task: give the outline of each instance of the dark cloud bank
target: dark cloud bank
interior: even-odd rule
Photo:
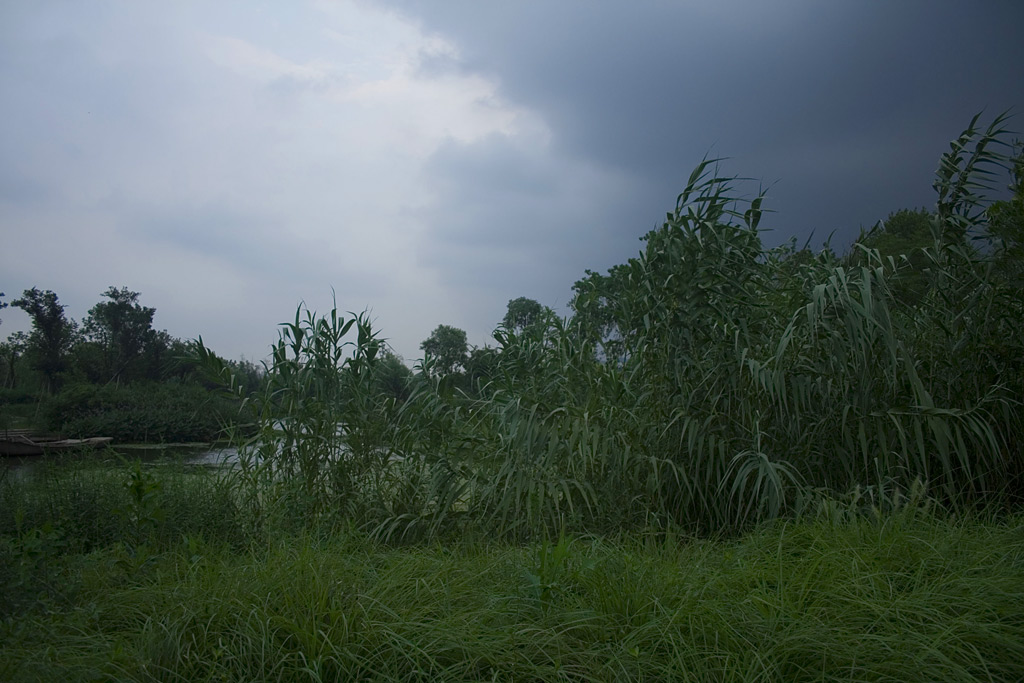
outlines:
[[[530,277],[518,277],[524,289],[564,292],[585,267],[607,267],[636,253],[636,238],[653,227],[670,207],[690,170],[706,154],[729,157],[724,172],[757,178],[769,186],[768,243],[794,238],[820,245],[831,233],[834,245],[844,247],[864,228],[900,208],[933,205],[932,174],[945,147],[981,109],[990,117],[1007,109],[1024,110],[1024,2],[712,3],[464,3],[394,3],[394,8],[456,44],[459,56],[424,60],[426,72],[473,71],[499,80],[502,96],[538,112],[552,129],[551,156],[541,165],[529,149],[516,149],[501,141],[447,146],[434,157],[432,177],[449,180],[437,219],[460,206],[459,219],[438,228],[424,258],[459,260],[451,275],[466,284],[490,281],[507,288],[516,268],[530,268]],[[583,167],[604,169],[629,191],[588,198],[586,206],[536,200],[567,182],[560,174]],[[497,249],[508,255],[496,272],[480,273],[471,266],[473,250]]]
[[[898,209],[933,205],[932,177],[940,154],[976,113],[1018,112],[1010,127],[1024,131],[1024,6],[1021,0],[860,2],[779,1],[649,2],[391,2],[363,3],[371,22],[333,18],[318,5],[296,4],[294,18],[278,5],[129,5],[23,4],[4,7],[0,30],[0,80],[7,124],[0,133],[0,212],[9,251],[0,255],[8,295],[33,285],[54,288],[79,317],[110,283],[140,290],[174,334],[202,335],[230,355],[261,356],[299,300],[324,302],[336,286],[343,309],[372,308],[385,334],[409,360],[419,356],[418,343],[440,322],[466,328],[471,343],[486,343],[508,300],[524,295],[561,309],[586,268],[601,270],[637,254],[639,237],[661,222],[694,166],[706,155],[728,157],[722,172],[756,178],[743,191],[769,186],[766,242],[850,243],[859,231]],[[483,136],[455,134],[421,163],[386,135],[353,166],[340,163],[385,128],[415,130],[419,110],[387,110],[387,121],[366,121],[359,101],[340,104],[327,92],[352,64],[390,74],[365,48],[382,42],[381,6],[444,40],[455,50],[426,48],[410,81],[480,76],[498,87],[482,107],[523,113],[519,123]],[[210,61],[211,37],[252,49],[236,58],[250,71],[285,69],[267,85]],[[325,25],[357,36],[356,47],[337,53],[320,32]],[[30,255],[45,248],[62,254],[67,267],[41,264]],[[82,266],[104,255],[111,269]],[[400,79],[378,85],[400,90],[411,86]],[[407,201],[394,177],[416,190]],[[18,324],[17,312],[9,312],[5,334]],[[337,143],[341,130],[358,132]]]

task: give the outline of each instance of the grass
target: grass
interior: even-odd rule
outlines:
[[[86,552],[120,541],[143,542],[161,549],[177,543],[185,536],[202,535],[212,541],[244,544],[246,523],[236,504],[228,472],[205,470],[170,461],[150,463],[144,467],[138,462],[129,463],[112,451],[75,459],[43,456],[29,471],[0,470],[0,535],[13,538],[44,528],[61,537],[69,552]]]
[[[6,612],[0,625],[0,680],[223,681],[260,680],[494,680],[539,681],[689,680],[700,681],[936,680],[951,681],[1020,680],[1024,675],[1024,517],[944,519],[910,506],[884,520],[857,517],[767,523],[738,538],[698,539],[663,532],[616,537],[575,537],[524,545],[468,540],[396,548],[382,545],[355,531],[271,535],[246,549],[184,533],[176,542],[166,536],[135,547],[118,540],[77,552],[50,531],[6,535],[8,571],[22,576],[22,603]]]
[[[750,681],[1024,681],[1024,459],[1020,322],[1024,299],[1011,276],[1020,265],[1015,238],[979,250],[970,243],[986,232],[985,167],[1004,165],[1002,116],[984,130],[972,124],[942,158],[935,186],[940,196],[929,225],[935,242],[919,254],[927,287],[912,304],[898,293],[911,262],[865,248],[861,265],[847,264],[832,253],[763,248],[758,231],[762,196],[742,204],[708,159],[698,166],[664,226],[648,234],[639,257],[576,283],[572,317],[515,331],[498,328],[490,383],[474,386],[425,370],[402,392],[382,391],[384,342],[365,315],[317,314],[302,307],[283,328],[261,390],[244,391],[237,373],[197,341],[193,355],[242,407],[238,468],[216,472],[125,464],[43,468],[29,477],[0,477],[0,679],[188,681],[273,680]]]

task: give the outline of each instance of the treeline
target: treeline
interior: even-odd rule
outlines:
[[[92,307],[80,323],[69,317],[55,292],[32,287],[8,304],[0,299],[0,309],[10,305],[24,310],[31,319],[31,332],[12,332],[0,346],[0,427],[27,426],[53,431],[70,437],[100,435],[112,436],[119,441],[139,442],[202,441],[216,438],[223,424],[233,422],[235,410],[199,375],[189,357],[189,343],[153,327],[155,309],[140,304],[140,292],[110,286],[102,295],[103,299]],[[254,389],[262,380],[262,368],[246,361],[226,361]]]
[[[459,329],[441,325],[423,344],[424,360],[399,393],[380,390],[401,372],[366,318],[298,312],[276,344],[264,391],[246,396],[256,435],[242,444],[243,477],[254,523],[285,510],[288,520],[334,520],[363,527],[387,538],[421,538],[452,532],[519,537],[570,529],[587,532],[655,526],[719,532],[801,510],[891,510],[923,497],[952,509],[1020,503],[1024,496],[1024,198],[1022,145],[1008,143],[1001,116],[985,129],[973,122],[939,161],[935,209],[897,211],[845,251],[763,246],[759,227],[764,196],[740,201],[733,178],[720,176],[713,160],[700,163],[662,226],[645,235],[642,253],[605,273],[589,272],[575,284],[571,315],[563,320],[533,300],[515,299],[494,335],[497,347],[470,350]],[[1012,199],[992,203],[984,197],[999,167],[1012,173]],[[206,365],[231,384],[231,371],[199,347]]]
[[[807,247],[795,248],[795,242],[764,253],[791,275],[815,262],[827,262],[849,268],[868,266],[873,259],[891,262],[895,269],[887,284],[893,297],[901,304],[915,305],[921,302],[931,287],[928,250],[935,245],[933,229],[937,216],[933,210],[920,209],[898,209],[869,229],[864,229],[853,244],[840,252],[827,243],[818,253]],[[554,310],[532,299],[521,297],[508,302],[505,317],[497,324],[495,338],[498,345],[470,346],[464,329],[441,324],[419,346],[424,355],[423,362],[417,369],[420,377],[446,377],[448,385],[467,395],[478,396],[486,394],[499,367],[499,358],[510,334],[516,337],[531,336],[557,324],[559,317]],[[587,270],[586,276],[575,283],[568,327],[596,344],[597,356],[603,361],[617,358],[624,361],[625,347],[619,321],[610,306],[630,287],[630,263],[612,267],[606,274]],[[1022,260],[1014,230],[1019,221],[1019,196],[1010,201],[996,202],[987,210],[994,219],[990,226],[990,237],[998,240],[1004,265]],[[407,382],[413,379],[413,372],[396,369],[392,372]],[[994,235],[1006,231],[1005,239]]]

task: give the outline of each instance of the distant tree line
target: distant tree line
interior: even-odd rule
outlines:
[[[24,310],[31,320],[31,332],[13,332],[0,345],[0,427],[17,423],[79,436],[101,427],[106,434],[129,440],[205,440],[216,437],[221,422],[230,422],[231,411],[197,372],[189,358],[189,343],[152,326],[156,310],[140,303],[141,294],[128,288],[110,286],[80,323],[69,317],[56,292],[32,287],[8,304],[0,300],[0,309],[10,305]],[[245,361],[224,361],[254,389],[262,379],[262,368]]]
[[[896,301],[912,306],[920,303],[934,285],[935,264],[929,254],[944,237],[935,231],[941,217],[934,210],[905,208],[894,211],[869,229],[862,229],[853,244],[838,253],[829,242],[818,252],[807,246],[798,249],[793,242],[774,251],[774,268],[779,282],[788,282],[813,262],[826,262],[848,268],[865,267],[880,260],[893,268],[887,284]],[[982,259],[1007,286],[1024,288],[1024,155],[1022,143],[1014,142],[1015,153],[1010,162],[1012,197],[990,203],[983,215],[973,217],[975,222],[984,222],[986,228],[982,235],[965,234],[954,237],[968,257]],[[627,323],[614,307],[636,288],[630,280],[630,264],[620,264],[603,273],[587,270],[585,276],[574,284],[568,328],[597,344],[601,360],[623,359],[623,330],[644,324],[641,317]],[[464,330],[441,324],[419,345],[424,354],[423,375],[449,378],[456,385],[469,392],[492,378],[500,348],[470,346]],[[559,324],[559,318],[552,309],[524,296],[508,301],[506,314],[494,331],[499,347],[507,346],[511,337],[536,334]],[[788,303],[785,290],[780,288],[778,304],[784,309]]]

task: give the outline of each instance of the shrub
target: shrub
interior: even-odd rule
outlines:
[[[44,407],[44,419],[47,427],[68,437],[111,436],[118,442],[168,443],[216,440],[224,426],[231,423],[238,410],[229,399],[212,393],[197,384],[186,382],[166,382],[100,386],[84,385],[71,386],[49,400]]]

